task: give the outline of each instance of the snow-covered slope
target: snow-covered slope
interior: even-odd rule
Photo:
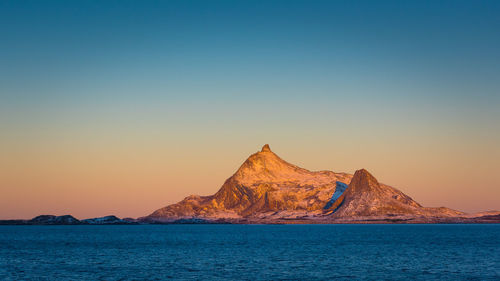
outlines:
[[[377,180],[365,169],[356,171],[347,189],[331,206],[332,214],[335,218],[355,217],[386,216],[390,217],[397,216],[441,217],[455,216],[463,213],[445,208],[425,208],[397,189],[379,184]]]
[[[139,219],[143,221],[172,221],[188,218],[217,219],[249,219],[254,220],[305,219],[318,219],[325,220],[351,217],[368,216],[400,215],[415,216],[430,216],[443,217],[457,215],[462,213],[445,208],[424,208],[402,192],[392,187],[381,184],[370,174],[365,170],[357,171],[353,180],[350,174],[327,171],[314,172],[298,167],[283,160],[272,151],[266,144],[260,151],[250,156],[241,166],[234,175],[227,179],[220,189],[214,195],[208,196],[190,195],[180,202],[157,210],[148,216]]]
[[[227,179],[218,192],[211,196],[189,196],[180,202],[160,209],[143,219],[165,221],[191,217],[210,218],[237,218],[266,215],[271,213],[288,211],[321,213],[323,208],[334,193],[337,181],[346,182],[350,181],[351,176],[343,173],[336,173],[328,171],[312,172],[289,163],[283,160],[270,150],[269,146],[265,145],[261,151],[250,156],[241,166],[234,175]]]

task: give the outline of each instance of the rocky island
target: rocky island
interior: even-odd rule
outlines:
[[[210,223],[259,224],[308,224],[363,223],[500,223],[500,211],[492,211],[470,214],[444,207],[424,207],[396,188],[378,182],[376,178],[365,169],[361,169],[352,174],[329,171],[310,171],[286,162],[272,151],[267,143],[261,150],[251,155],[232,176],[228,178],[215,194],[208,196],[191,195],[179,202],[159,209],[149,215],[135,219],[129,218],[121,219],[113,215],[97,218],[79,220],[70,215],[59,216],[49,215],[42,215],[29,220],[2,220],[0,224],[21,225],[76,225],[145,224],[187,224]]]
[[[227,179],[220,189],[211,196],[190,195],[180,202],[157,210],[150,215],[137,219],[142,222],[170,223],[180,220],[192,220],[210,222],[251,223],[455,223],[496,222],[500,221],[500,212],[493,211],[485,213],[469,214],[443,207],[434,208],[424,207],[396,188],[381,183],[365,169],[361,169],[352,174],[323,171],[310,171],[286,162],[273,152],[266,143],[260,151],[251,155],[231,177]]]

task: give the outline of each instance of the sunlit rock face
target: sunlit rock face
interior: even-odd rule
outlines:
[[[225,219],[261,219],[266,220],[289,219],[320,219],[324,220],[348,217],[356,217],[390,215],[434,215],[438,216],[453,215],[455,211],[444,208],[424,208],[397,189],[381,184],[369,173],[364,169],[356,172],[354,176],[344,173],[337,173],[329,171],[320,171],[314,172],[298,167],[283,160],[272,151],[267,143],[260,151],[250,156],[240,167],[233,176],[227,179],[218,192],[210,196],[190,195],[180,202],[160,209],[141,219],[153,221],[173,221],[184,218]]]
[[[384,215],[396,215],[417,213],[422,206],[400,191],[388,186],[381,186],[375,178],[365,169],[356,171],[347,189],[337,200],[333,205],[339,206],[338,210],[335,212],[335,216],[361,216]]]
[[[329,210],[332,210],[332,217],[337,218],[370,217],[392,217],[397,216],[402,217],[406,216],[421,217],[444,217],[461,215],[463,213],[443,207],[439,208],[425,208],[411,198],[400,191],[390,186],[382,185],[365,169],[356,171],[346,191],[330,206]]]
[[[325,171],[313,172],[293,165],[283,160],[273,152],[268,145],[264,145],[262,150],[250,156],[241,166],[234,175],[227,179],[218,192],[211,196],[190,196],[179,202],[156,211],[147,218],[154,219],[161,219],[185,217],[211,217],[215,218],[228,217],[232,218],[268,215],[271,213],[287,211],[303,211],[300,213],[321,213],[325,205],[330,199],[335,190],[337,181],[348,183],[352,176],[348,174]]]

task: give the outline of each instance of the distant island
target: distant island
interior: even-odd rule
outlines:
[[[102,217],[79,220],[74,217],[70,215],[54,216],[56,215],[41,215],[34,218],[27,220],[0,220],[0,225],[76,225],[80,224],[87,225],[99,225],[122,224],[137,224],[137,220],[131,218],[127,218],[121,219],[113,215],[107,216]]]
[[[424,207],[402,192],[395,188],[378,182],[374,176],[364,169],[357,170],[354,175],[329,171],[310,171],[284,161],[265,144],[260,151],[251,155],[231,177],[227,179],[220,189],[214,195],[208,196],[191,195],[179,202],[157,210],[151,214],[137,219],[127,218],[121,219],[115,216],[79,220],[70,215],[60,216],[44,215],[28,220],[1,220],[0,224],[21,225],[75,225],[148,224],[207,223],[263,224],[302,224],[307,223],[318,224],[353,223],[500,223],[500,211],[492,211],[470,214],[444,207]]]

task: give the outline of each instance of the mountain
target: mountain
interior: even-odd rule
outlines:
[[[287,212],[295,214],[300,212],[305,213],[316,211],[320,213],[325,204],[330,198],[335,189],[337,181],[345,182],[350,180],[350,175],[327,171],[311,172],[286,162],[272,152],[268,145],[265,145],[260,152],[253,154],[244,162],[234,175],[227,179],[218,192],[210,196],[204,196],[190,195],[180,202],[160,209],[142,220],[171,221],[181,218],[188,218],[192,217],[217,219],[218,218],[240,218],[278,212],[285,216]]]
[[[425,208],[397,189],[380,183],[365,169],[358,170],[354,175],[329,171],[310,171],[286,162],[273,152],[266,143],[260,151],[251,155],[231,177],[227,179],[219,190],[211,196],[190,195],[180,202],[157,210],[145,217],[138,219],[144,222],[172,222],[182,219],[194,219],[213,220],[249,223],[258,222],[297,222],[301,221],[318,222],[332,222],[346,220],[389,219],[414,218],[427,219],[456,217],[464,213],[445,208]]]
[[[347,189],[332,205],[329,209],[335,218],[342,218],[384,216],[406,216],[429,217],[450,217],[462,215],[464,213],[443,207],[439,208],[425,208],[408,196],[393,187],[381,185],[366,169],[356,171]]]

